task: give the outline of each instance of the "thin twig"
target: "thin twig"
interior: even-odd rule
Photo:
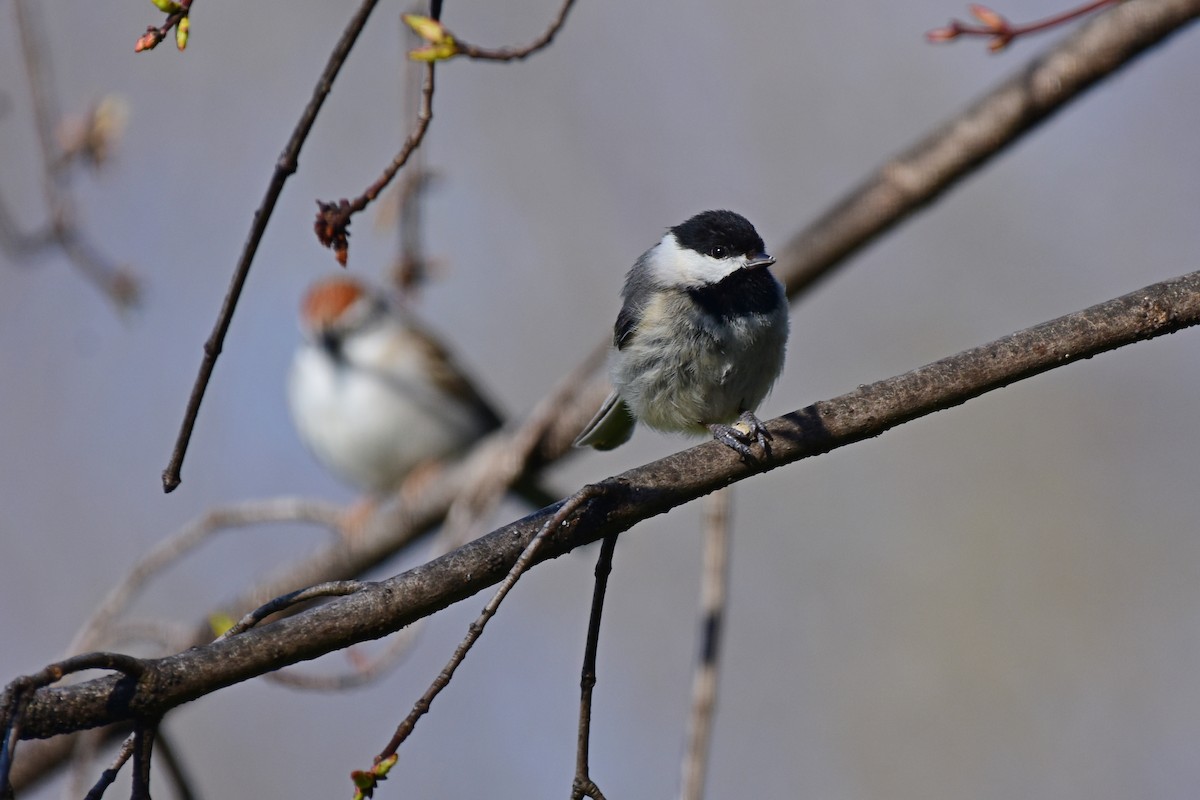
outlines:
[[[264,197],[255,213],[249,234],[233,275],[213,330],[204,346],[204,355],[185,412],[172,454],[162,476],[164,492],[172,492],[181,482],[181,469],[204,395],[225,339],[257,249],[286,181],[297,170],[299,153],[334,82],[350,51],[379,0],[363,0],[334,48],[306,106],[277,163]]]
[[[182,24],[185,19],[189,18],[190,10],[193,0],[178,0],[179,8],[169,13],[161,26],[148,26],[146,32],[140,37],[135,45],[135,53],[153,49],[164,40],[171,30]]]
[[[971,13],[982,24],[974,25],[954,19],[946,26],[928,32],[925,39],[932,43],[952,41],[962,35],[990,38],[989,49],[994,52],[1002,50],[1016,38],[1030,34],[1048,30],[1123,0],[1096,0],[1073,9],[1033,22],[1014,26],[1004,17],[986,6],[975,4],[970,6]]]
[[[473,59],[504,62],[525,59],[550,45],[566,21],[567,16],[574,4],[575,0],[565,0],[556,16],[545,31],[537,38],[525,46],[517,47],[489,48],[473,45],[456,38],[458,53]]]
[[[693,674],[691,710],[686,743],[682,764],[680,800],[699,800],[703,798],[711,738],[712,722],[715,713],[723,622],[726,609],[730,545],[730,504],[732,488],[725,488],[706,497],[704,522],[705,534],[701,599],[700,647],[698,660]]]
[[[104,770],[97,781],[85,796],[85,800],[100,800],[109,786],[114,782],[123,766],[133,755],[135,744],[135,735],[130,735],[124,741],[117,755],[109,767]]]
[[[594,573],[594,586],[580,684],[580,708],[577,738],[576,769],[571,792],[571,800],[580,800],[584,797],[590,797],[594,800],[604,800],[604,796],[590,776],[589,759],[592,697],[597,678],[596,664],[598,649],[598,642],[607,585],[618,535],[614,533],[603,540]]]
[[[318,207],[314,229],[321,244],[334,250],[338,263],[345,267],[348,258],[349,234],[348,228],[352,216],[366,208],[391,181],[420,145],[429,127],[433,114],[434,78],[435,64],[431,62],[426,65],[421,94],[421,104],[415,126],[392,161],[379,177],[359,196],[352,201],[345,199],[334,202],[317,201]]]
[[[301,603],[316,599],[331,597],[342,597],[362,591],[366,586],[374,585],[370,582],[354,581],[333,581],[307,587],[273,599],[246,615],[234,625],[220,635],[217,641],[231,638],[244,633],[269,616]]]

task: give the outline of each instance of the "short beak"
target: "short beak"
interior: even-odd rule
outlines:
[[[771,256],[763,253],[748,257],[743,268],[750,269],[761,267],[768,267],[774,264],[776,260]]]

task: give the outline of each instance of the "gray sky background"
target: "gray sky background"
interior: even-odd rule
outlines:
[[[849,798],[1187,798],[1200,782],[1200,537],[1195,462],[1196,332],[1189,331],[1054,371],[863,443],[747,482],[736,489],[732,595],[709,796]],[[305,453],[286,418],[283,389],[302,287],[336,267],[310,234],[315,200],[357,195],[402,141],[400,8],[383,3],[345,68],[269,227],[204,405],[179,491],[164,497],[159,482],[208,332],[274,163],[350,10],[343,4],[196,4],[191,47],[134,56],[132,42],[159,15],[149,3],[70,3],[41,4],[62,107],[73,110],[110,91],[129,98],[131,126],[109,171],[78,183],[84,225],[112,256],[133,262],[147,283],[143,308],[122,318],[60,258],[0,266],[0,672],[5,681],[59,656],[79,622],[143,550],[210,507],[280,494],[353,499]],[[522,65],[453,62],[441,68],[427,158],[442,177],[428,200],[426,241],[445,268],[421,308],[506,409],[521,415],[612,326],[623,271],[668,226],[710,206],[741,210],[775,248],[877,165],[1047,47],[1057,34],[1019,42],[997,57],[977,41],[931,48],[921,34],[966,10],[957,0],[892,3],[580,2],[553,48]],[[795,308],[787,370],[761,415],[779,414],[1197,267],[1200,176],[1197,31],[1188,30],[1101,87],[845,267]],[[539,567],[522,582],[408,745],[380,797],[562,797],[569,791],[593,549]],[[173,712],[167,726],[206,797],[341,797],[444,661],[483,601],[476,597],[434,618],[412,656],[385,682],[338,696],[299,693],[255,680]],[[700,543],[697,505],[638,526],[619,545],[602,639],[593,738],[592,773],[610,798],[665,798],[675,793],[695,641]],[[279,526],[226,534],[153,585],[134,615],[191,621],[262,573],[319,545],[321,533]],[[0,191],[30,225],[38,220],[40,181],[10,6],[0,9]],[[543,29],[555,2],[447,3],[445,22],[473,43],[520,44]],[[565,490],[678,449],[687,442],[643,431],[625,449],[576,458],[551,474]],[[395,243],[362,216],[353,224],[352,271],[380,277]],[[1047,15],[1064,5],[1009,0],[997,8],[1018,21]],[[29,796],[58,797],[58,783]]]

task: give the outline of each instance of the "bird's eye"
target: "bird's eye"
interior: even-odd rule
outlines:
[[[715,245],[710,248],[709,255],[714,258],[721,259],[726,257],[728,251],[726,247],[722,245]]]

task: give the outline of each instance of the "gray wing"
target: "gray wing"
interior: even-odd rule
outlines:
[[[614,391],[608,397],[597,413],[574,442],[575,447],[593,447],[600,450],[610,450],[629,440],[634,430],[635,419],[618,393]]]

